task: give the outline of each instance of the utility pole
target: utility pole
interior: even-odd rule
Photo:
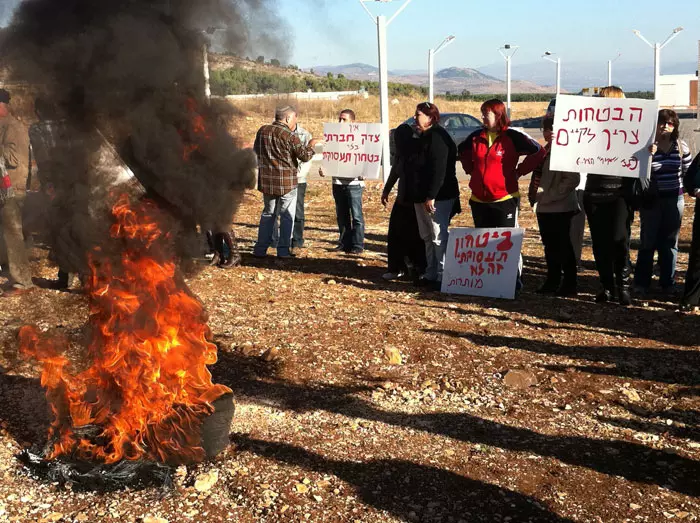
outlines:
[[[548,51],[546,51],[542,56],[544,59],[556,64],[556,91],[555,95],[558,96],[560,93],[560,79],[561,61],[559,56],[555,59],[551,57],[555,54]]]
[[[510,120],[511,116],[511,59],[513,55],[518,51],[519,46],[512,46],[509,44],[505,44],[504,46],[498,49],[500,54],[502,55],[505,60],[506,64],[506,87],[507,91],[506,96],[507,100],[506,104],[507,110],[507,115]]]
[[[382,146],[382,174],[384,182],[388,177],[390,170],[389,121],[388,78],[388,70],[386,58],[386,32],[387,28],[391,23],[407,6],[412,0],[404,0],[403,4],[394,14],[391,18],[387,19],[383,14],[375,17],[365,4],[374,1],[384,3],[390,2],[393,0],[359,0],[361,4],[377,28],[378,48],[379,77],[380,91],[380,106]]]
[[[429,102],[433,104],[434,98],[434,56],[441,50],[452,42],[455,38],[452,34],[446,38],[434,49],[429,49],[428,62],[429,90]]]
[[[659,100],[660,72],[660,54],[661,50],[664,47],[683,30],[683,27],[676,27],[668,37],[661,43],[651,43],[637,30],[633,30],[633,33],[653,49],[654,53],[654,99]]]
[[[612,63],[619,59],[622,53],[618,53],[616,57],[612,60],[608,60],[608,75],[607,86],[612,86]]]

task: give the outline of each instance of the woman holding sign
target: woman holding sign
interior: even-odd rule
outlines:
[[[439,125],[440,114],[437,106],[428,101],[417,105],[415,113],[415,130],[419,138],[412,141],[412,147],[415,158],[413,165],[407,166],[408,174],[413,183],[412,194],[420,235],[424,242],[426,255],[426,270],[419,283],[436,287],[440,285],[444,266],[444,257],[448,240],[448,228],[452,217],[461,210],[459,203],[459,188],[456,176],[456,147],[448,132]]]
[[[660,271],[659,277],[662,291],[667,292],[673,290],[678,250],[678,239],[680,231],[684,205],[682,181],[691,163],[692,158],[687,144],[679,139],[679,119],[675,111],[667,109],[659,110],[655,141],[649,148],[652,155],[651,175],[648,188],[644,193],[640,207],[641,230],[640,235],[641,246],[639,250],[634,274],[635,292],[643,294],[649,290],[652,278],[654,251],[658,252]]]
[[[631,298],[629,291],[629,274],[627,268],[629,253],[629,225],[632,217],[629,197],[632,193],[633,179],[619,176],[603,175],[588,173],[584,195],[584,207],[589,224],[594,257],[602,288],[595,297],[596,302],[618,301],[623,305],[631,305]],[[608,86],[601,90],[600,97],[617,98],[625,98],[624,92],[618,87]]]
[[[517,227],[520,197],[518,179],[531,172],[544,158],[546,151],[533,139],[524,133],[509,128],[510,123],[504,103],[496,98],[485,102],[481,106],[483,129],[474,132],[463,142],[459,145],[459,157],[465,172],[470,175],[470,188],[472,192],[470,202],[475,228],[503,227]],[[516,289],[520,289],[522,285],[519,275]],[[518,166],[519,159],[524,154],[525,158]]]

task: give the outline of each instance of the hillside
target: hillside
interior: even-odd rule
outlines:
[[[436,72],[434,80],[435,89],[437,93],[461,93],[466,90],[473,94],[505,93],[506,86],[504,81],[473,68],[450,67]],[[330,72],[336,75],[341,74],[348,78],[364,80],[371,79],[377,79],[378,68],[367,64],[354,63],[340,66],[316,66],[312,69],[319,74]],[[410,84],[427,88],[428,82],[427,71],[400,71],[393,71],[389,70],[389,80],[393,82]],[[513,93],[546,93],[554,91],[551,86],[543,86],[527,81],[513,81],[511,87]]]

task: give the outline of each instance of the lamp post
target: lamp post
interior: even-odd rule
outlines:
[[[607,86],[612,86],[612,63],[619,59],[621,55],[622,54],[618,52],[617,56],[613,59],[612,60],[608,60],[608,73]]]
[[[507,99],[506,108],[507,106],[507,113],[509,120],[511,117],[511,59],[513,55],[518,51],[519,46],[512,46],[509,44],[505,44],[504,46],[498,49],[499,53],[502,55],[506,62],[506,77]]]
[[[433,104],[434,98],[434,56],[452,42],[455,38],[452,34],[443,40],[435,49],[429,49],[428,60],[429,91],[429,102]]]
[[[657,42],[652,44],[637,30],[633,30],[633,33],[648,45],[654,50],[654,99],[658,101],[659,93],[660,69],[660,51],[674,38],[683,30],[683,27],[676,27],[668,37],[660,44]]]
[[[208,58],[209,41],[207,40],[202,44],[203,62],[204,91],[204,97],[206,105],[210,105],[211,99],[210,76]],[[213,27],[209,26],[207,29],[200,31],[204,34],[208,35],[207,38],[214,34],[217,31],[223,28]]]
[[[551,57],[555,54],[547,51],[541,57],[547,60],[556,64],[556,91],[555,95],[560,95],[560,81],[561,61],[559,56],[555,59]]]
[[[380,95],[380,107],[381,125],[380,129],[382,138],[382,173],[384,181],[389,176],[390,169],[389,126],[388,74],[386,58],[386,30],[388,26],[407,6],[412,0],[405,0],[401,7],[396,11],[392,17],[387,20],[386,16],[380,15],[375,17],[365,4],[374,1],[384,3],[388,3],[393,0],[359,0],[362,6],[370,17],[372,21],[377,27]]]

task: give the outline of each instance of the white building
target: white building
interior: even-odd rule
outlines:
[[[697,108],[698,104],[698,78],[696,74],[679,74],[675,75],[661,75],[659,81],[659,98],[661,107],[687,108]]]

